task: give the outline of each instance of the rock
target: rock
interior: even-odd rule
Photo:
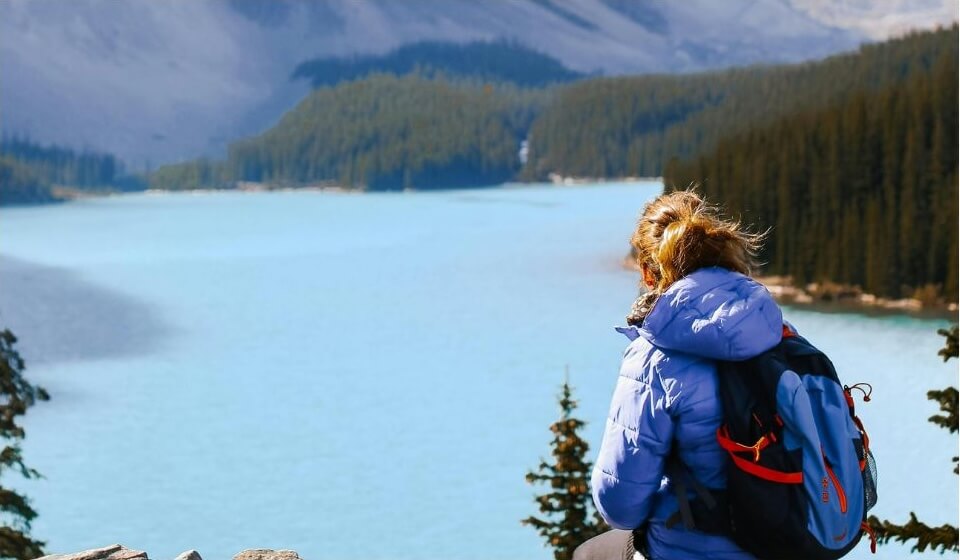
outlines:
[[[115,544],[103,548],[87,550],[82,552],[67,554],[59,554],[44,556],[38,560],[149,560],[146,552],[129,549],[119,544]]]
[[[191,549],[182,553],[175,558],[175,560],[202,560],[200,554],[195,550]]]
[[[233,557],[233,560],[302,560],[296,551],[290,550],[251,549],[242,551]]]

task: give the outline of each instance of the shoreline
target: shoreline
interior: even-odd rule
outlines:
[[[847,285],[830,282],[818,283],[814,282],[801,287],[794,284],[791,276],[759,275],[754,278],[768,289],[778,304],[799,309],[828,313],[856,313],[871,316],[905,316],[929,319],[946,319],[954,322],[958,321],[958,304],[940,299],[926,302],[916,298],[889,299],[863,292],[859,286]],[[623,269],[640,272],[628,255],[621,262]]]
[[[661,177],[629,177],[607,178],[569,177],[552,174],[547,181],[510,181],[498,184],[473,186],[469,187],[405,189],[396,191],[381,191],[362,188],[350,188],[329,182],[313,183],[300,186],[286,185],[276,185],[257,182],[237,181],[234,186],[175,189],[163,189],[149,188],[141,190],[124,190],[107,188],[91,190],[59,185],[55,185],[50,189],[54,199],[27,202],[7,203],[0,202],[0,207],[6,208],[62,204],[75,201],[138,194],[157,196],[172,194],[194,194],[198,195],[229,192],[234,193],[293,192],[312,192],[328,194],[348,194],[352,195],[382,192],[432,192],[456,190],[478,190],[521,187],[528,186],[552,186],[559,187],[598,184],[663,182]]]
[[[564,176],[557,173],[549,173],[547,184],[565,186],[591,184],[622,183],[658,182],[663,184],[663,177],[641,177],[635,176],[607,178],[582,177],[576,176]],[[532,182],[529,184],[536,184],[540,182]]]

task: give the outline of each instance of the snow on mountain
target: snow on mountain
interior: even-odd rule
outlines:
[[[404,44],[424,40],[465,41],[511,39],[555,57],[573,70],[610,74],[693,71],[748,63],[797,61],[846,50],[876,35],[820,0],[686,0],[678,3],[659,0],[503,0],[495,2],[470,0],[190,0],[0,0],[0,126],[4,132],[26,134],[35,140],[113,151],[135,168],[204,155],[219,155],[228,141],[264,129],[307,93],[308,83],[290,81],[291,72],[301,61],[320,56],[383,53]],[[906,12],[913,7],[891,0],[884,3]]]
[[[793,6],[813,19],[826,25],[855,30],[872,39],[879,40],[895,35],[900,35],[912,29],[932,28],[938,25],[947,25],[958,19],[958,0],[790,0]]]

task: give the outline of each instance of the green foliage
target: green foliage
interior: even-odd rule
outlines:
[[[931,416],[928,420],[933,423],[954,433],[958,431],[958,418],[957,414],[958,400],[958,392],[956,388],[948,387],[947,389],[941,390],[932,390],[927,393],[928,399],[932,400],[939,403],[942,414],[938,414]]]
[[[956,433],[960,427],[958,423],[958,405],[960,405],[960,394],[956,388],[950,386],[946,389],[929,391],[927,395],[929,399],[939,403],[942,414],[930,416],[929,421],[947,429],[952,433]],[[946,361],[958,357],[958,337],[960,326],[955,325],[949,329],[938,329],[938,334],[945,337],[945,346],[937,353]],[[953,461],[958,464],[953,468],[955,473],[960,474],[960,457],[954,456]]]
[[[225,164],[198,161],[161,168],[150,181],[153,188],[224,188],[242,180],[288,186],[318,184],[370,190],[419,189],[489,185],[515,179],[540,180],[551,174],[598,177],[655,176],[664,173],[665,161],[694,158],[715,149],[727,139],[787,117],[835,107],[857,94],[868,96],[932,71],[945,52],[955,55],[956,27],[861,47],[860,51],[807,64],[743,68],[690,75],[663,75],[591,79],[539,89],[521,89],[509,83],[550,83],[565,76],[560,69],[531,62],[541,55],[515,52],[515,46],[499,44],[448,45],[429,43],[404,47],[387,56],[320,60],[304,64],[296,74],[327,85],[316,90],[264,134],[231,144]],[[945,118],[926,146],[887,174],[920,167],[929,159],[949,161],[951,120]],[[943,288],[956,283],[955,263],[926,260],[917,277],[948,276]],[[911,215],[948,205],[951,189],[940,189],[937,199],[917,204]],[[918,172],[921,194],[928,183],[951,168],[947,165]],[[931,228],[945,233],[932,239],[931,254],[951,242],[946,229]],[[526,163],[519,162],[518,149],[525,139],[530,144]],[[897,237],[897,244],[913,247],[918,240]],[[528,71],[531,66],[546,68],[546,77]],[[944,210],[936,218],[938,224],[950,218]],[[881,273],[876,282],[897,282]],[[406,76],[370,73],[379,71],[395,72]],[[941,91],[937,99],[949,98],[949,91]],[[872,269],[884,270],[884,263],[876,262]],[[772,163],[754,166],[765,171]]]
[[[57,146],[42,146],[31,141],[14,137],[5,138],[0,141],[0,153],[18,161],[22,164],[30,167],[36,175],[49,183],[79,187],[94,187],[114,184],[120,173],[122,167],[113,155],[89,152],[78,153],[73,150]]]
[[[309,79],[314,87],[330,86],[378,73],[388,73],[396,75],[419,74],[426,77],[441,75],[451,78],[510,83],[527,87],[540,87],[554,83],[567,82],[582,77],[579,73],[569,70],[558,60],[515,42],[473,42],[462,44],[434,41],[424,41],[402,46],[384,55],[355,56],[338,58],[319,58],[302,63],[295,69],[292,79]]]
[[[123,166],[113,155],[93,152],[77,152],[68,148],[56,146],[42,146],[24,138],[4,136],[0,141],[0,205],[50,202],[59,199],[52,187],[56,186],[85,191],[121,191],[140,190],[145,186],[141,177],[123,174]]]
[[[527,179],[543,178],[552,171],[567,176],[596,177],[661,176],[666,162],[673,158],[687,159],[715,149],[721,139],[746,131],[783,116],[831,105],[849,96],[851,91],[874,91],[909,79],[913,74],[928,72],[940,55],[956,52],[957,28],[912,34],[900,39],[863,46],[859,52],[840,55],[817,62],[793,65],[752,67],[689,75],[657,75],[584,80],[562,88],[556,99],[535,122],[530,132],[530,157],[523,173]]]
[[[585,458],[589,445],[577,434],[585,423],[571,416],[577,404],[572,398],[572,388],[566,380],[562,386],[560,398],[561,418],[549,427],[554,436],[552,443],[553,464],[542,459],[537,470],[528,472],[525,478],[529,484],[547,484],[551,491],[536,498],[540,512],[544,514],[543,518],[532,516],[522,520],[522,524],[533,526],[553,549],[556,560],[569,560],[577,546],[608,529],[605,523],[594,508],[589,488],[589,481],[592,465]]]
[[[167,190],[191,190],[207,188],[231,188],[232,186],[227,177],[225,167],[222,162],[213,162],[205,158],[178,164],[166,165],[151,173],[148,178],[148,185],[150,189]]]
[[[899,542],[916,541],[912,550],[922,552],[929,548],[933,550],[939,549],[941,553],[951,550],[955,552],[960,550],[960,534],[957,527],[946,524],[936,527],[931,527],[918,520],[914,512],[910,512],[910,519],[906,524],[898,525],[886,520],[882,521],[872,515],[867,521],[876,534],[879,542],[884,544],[892,540]],[[935,415],[929,418],[930,421],[954,433],[958,432],[958,392],[956,388],[950,387],[942,391],[928,391],[928,398],[938,402],[941,410],[946,415]],[[941,329],[937,333],[946,337],[945,346],[938,354],[944,357],[945,361],[951,357],[958,357],[957,337],[958,325],[949,330]],[[957,463],[959,458],[954,457],[952,462]],[[960,472],[955,465],[954,473]]]
[[[56,200],[48,183],[39,178],[31,169],[8,156],[0,155],[0,205],[50,202]]]
[[[954,358],[958,357],[958,336],[960,336],[960,326],[956,325],[948,329],[938,329],[937,333],[945,337],[945,345],[937,354],[942,357],[945,362],[949,360],[952,356]],[[957,431],[955,426],[952,431]]]
[[[49,400],[49,395],[44,389],[31,385],[23,376],[24,362],[14,347],[17,339],[8,329],[0,332],[0,397],[0,437],[9,442],[0,452],[0,473],[12,469],[26,478],[38,478],[40,474],[24,464],[19,443],[25,436],[23,428],[15,422],[17,417],[22,415],[39,400]],[[12,490],[0,486],[0,511],[13,521],[7,526],[0,527],[0,558],[9,558],[21,560],[42,556],[44,543],[29,537],[30,524],[37,514],[31,507],[27,499]]]
[[[666,185],[678,189],[697,182],[706,196],[723,202],[728,211],[745,221],[771,230],[761,258],[767,262],[766,273],[790,276],[799,284],[823,280],[862,287],[866,292],[886,297],[910,297],[922,289],[955,300],[958,292],[958,184],[957,27],[951,30],[905,39],[900,44],[913,58],[896,57],[894,61],[914,60],[902,79],[879,86],[858,86],[827,104],[789,114],[719,140],[712,151],[684,161],[672,160],[665,170]],[[928,44],[931,36],[943,42],[942,49],[918,48]]]
[[[518,152],[523,134],[548,92],[520,90],[509,86],[455,84],[413,76],[402,77],[379,75],[363,80],[315,90],[273,128],[259,136],[230,145],[226,173],[233,180],[288,184],[334,183],[347,188],[375,190],[421,189],[496,184],[512,178],[520,168]]]
[[[872,515],[869,520],[878,538],[878,542],[885,544],[891,540],[898,542],[917,541],[912,550],[918,552],[923,552],[928,548],[935,550],[939,548],[941,553],[951,550],[956,552],[958,539],[958,528],[947,524],[936,527],[931,527],[919,521],[914,513],[910,511],[910,519],[905,525],[897,525],[885,520],[881,522]]]

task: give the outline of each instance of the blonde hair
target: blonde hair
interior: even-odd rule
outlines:
[[[718,266],[748,275],[758,267],[757,257],[765,234],[748,232],[737,222],[724,219],[717,208],[709,204],[691,189],[662,195],[650,202],[644,207],[631,241],[637,264],[646,266],[656,278],[654,292],[661,293],[674,282],[694,271],[705,267]]]

